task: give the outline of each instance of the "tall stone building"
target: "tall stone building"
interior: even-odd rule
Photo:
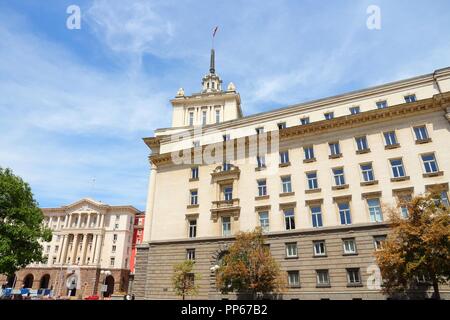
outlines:
[[[33,264],[19,271],[13,276],[8,279],[0,275],[0,283],[8,281],[8,286],[17,289],[26,288],[36,291],[40,289],[51,289],[54,296],[79,296],[100,295],[102,290],[105,297],[118,292],[127,292],[130,270],[130,262],[135,216],[141,212],[131,206],[112,206],[90,199],[82,199],[70,205],[57,208],[48,208],[42,209],[45,219],[45,225],[52,230],[52,240],[42,244],[47,263]]]
[[[266,234],[271,252],[286,273],[288,288],[283,294],[283,299],[386,299],[379,289],[378,271],[373,253],[381,248],[389,228],[385,206],[396,206],[399,199],[436,190],[447,205],[450,173],[450,67],[429,74],[249,116],[242,116],[240,96],[232,82],[225,89],[215,69],[213,50],[209,73],[202,78],[202,91],[188,96],[181,88],[173,100],[172,127],[155,130],[155,136],[143,139],[151,151],[150,160],[151,167],[143,244],[138,246],[134,291],[139,299],[176,299],[171,283],[173,265],[186,259],[194,259],[196,272],[202,273],[198,298],[209,299],[234,298],[234,295],[220,295],[215,286],[215,269],[236,232],[252,230],[259,225]],[[448,296],[450,292],[444,285],[441,293]]]

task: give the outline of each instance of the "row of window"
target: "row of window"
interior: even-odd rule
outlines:
[[[201,115],[201,123],[203,126],[207,124],[207,119],[208,115],[207,110],[202,110]],[[221,113],[220,109],[215,109],[215,114],[214,112],[215,118],[215,124],[220,123],[221,117]],[[194,124],[194,111],[190,111],[189,114],[188,122],[189,126],[193,126]]]
[[[375,197],[366,199],[367,208],[370,222],[383,222],[383,214],[380,199]],[[344,200],[337,202],[337,206],[339,217],[340,225],[348,225],[352,224],[352,215],[349,201]],[[313,228],[319,228],[324,226],[322,207],[320,203],[309,205],[310,217],[310,223]],[[296,230],[296,220],[294,208],[285,208],[283,210],[284,226],[285,230]],[[259,225],[263,232],[270,232],[270,226],[269,211],[259,211]],[[221,216],[221,226],[222,236],[228,236],[232,235],[231,222],[231,217],[227,216]],[[192,218],[189,222],[188,234],[189,238],[195,238],[197,235],[197,220]],[[439,201],[441,201],[443,205],[448,206],[450,205],[447,191],[441,191]],[[406,206],[400,208],[402,217],[405,218],[408,216],[408,210]]]
[[[347,268],[346,270],[347,278],[347,282],[348,286],[362,286],[361,276],[360,272],[360,268]],[[316,276],[316,287],[331,287],[331,283],[330,279],[329,270],[327,269],[321,269],[315,270]],[[300,287],[300,272],[297,270],[290,270],[287,272],[288,282],[288,286],[292,288]]]
[[[376,102],[376,105],[377,109],[384,109],[388,107],[388,104],[386,100],[384,100]],[[353,106],[349,108],[349,114],[351,115],[355,115],[360,113],[361,111],[359,106]],[[406,103],[409,103],[417,101],[416,96],[414,95],[405,95],[404,99]],[[334,112],[327,112],[323,114],[325,120],[330,120],[334,119]],[[300,123],[301,125],[305,125],[310,123],[310,118],[306,116],[300,119]],[[287,127],[286,122],[281,122],[279,123],[278,124],[278,129],[281,130],[286,128]],[[257,128],[256,129],[256,134],[260,134],[264,132],[264,128],[263,127],[259,127]]]

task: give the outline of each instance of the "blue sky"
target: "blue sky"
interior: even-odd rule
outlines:
[[[220,26],[216,38],[216,69],[226,84],[232,80],[241,94],[243,111],[247,115],[309,100],[328,96],[425,73],[450,65],[450,1],[366,1],[348,0],[321,2],[311,0],[297,1],[194,1],[46,0],[0,0],[0,166],[9,167],[29,182],[40,205],[44,207],[65,205],[87,196],[111,204],[130,204],[144,210],[149,176],[148,150],[140,138],[152,135],[155,128],[170,126],[171,110],[169,101],[181,86],[189,93],[199,91],[201,78],[208,70],[212,27]],[[66,29],[66,8],[73,4],[80,6],[82,18],[80,31]],[[381,8],[381,30],[370,30],[366,27],[367,7],[373,4]]]

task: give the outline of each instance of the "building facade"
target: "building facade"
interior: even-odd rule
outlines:
[[[15,289],[28,288],[33,290],[46,289],[51,289],[54,296],[80,296],[100,295],[100,291],[106,297],[118,292],[127,292],[129,279],[135,216],[140,213],[137,209],[131,206],[112,206],[90,199],[83,199],[72,204],[57,208],[48,208],[42,209],[45,219],[45,225],[52,230],[52,241],[42,243],[46,263],[33,264],[17,272],[15,276],[8,279],[0,279],[2,283],[6,280],[10,286]]]
[[[242,116],[240,97],[233,83],[222,89],[222,81],[215,71],[214,54],[212,50],[210,71],[202,80],[202,92],[187,96],[181,88],[171,102],[173,107],[172,127],[155,130],[155,136],[143,139],[151,150],[150,161],[151,167],[143,244],[137,246],[134,292],[139,299],[176,299],[171,283],[173,265],[186,259],[195,259],[195,271],[202,275],[197,298],[206,299],[236,298],[234,295],[220,295],[215,286],[215,269],[238,231],[248,231],[260,226],[266,234],[271,253],[286,273],[287,290],[282,294],[282,299],[385,299],[379,288],[379,272],[373,253],[381,248],[388,231],[387,207],[395,207],[400,199],[436,190],[447,205],[450,170],[450,152],[448,146],[450,139],[450,68],[438,70],[430,74],[249,116]],[[442,286],[442,296],[449,296],[448,287]],[[428,295],[425,289],[419,295]]]
[[[142,244],[143,242],[144,235],[143,230],[144,232],[145,215],[144,213],[140,213],[135,216],[133,233],[132,244],[131,254],[130,261],[130,270],[131,274],[134,274],[135,270],[136,246]]]

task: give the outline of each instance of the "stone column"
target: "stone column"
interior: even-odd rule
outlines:
[[[68,253],[69,249],[70,235],[69,233],[66,237],[65,246],[64,244],[63,259],[62,264],[66,264],[67,260],[67,256],[69,252]]]
[[[87,224],[87,228],[89,229],[90,228],[91,218],[91,214],[89,211],[88,215]]]
[[[77,226],[75,227],[80,228],[82,219],[82,214],[80,214],[82,213],[78,214],[78,217]]]
[[[61,263],[61,260],[64,253],[64,247],[66,244],[66,237],[67,237],[66,235],[62,235],[62,240],[61,238],[60,246],[57,259],[58,263]]]
[[[72,245],[72,250],[70,254],[71,260],[71,264],[74,265],[76,260],[77,246],[78,238],[78,234],[74,234],[74,239]]]
[[[103,239],[103,235],[98,235],[97,247],[96,248],[95,259],[96,263],[100,265],[101,261],[101,252]]]
[[[148,195],[146,207],[145,226],[144,231],[143,242],[149,242],[151,237],[151,233],[153,214],[154,199],[156,183],[157,167],[153,164],[151,164],[151,167],[149,183]]]
[[[83,235],[83,241],[82,248],[81,259],[80,263],[81,265],[85,265],[86,254],[87,252],[87,247],[88,235],[87,233]]]

